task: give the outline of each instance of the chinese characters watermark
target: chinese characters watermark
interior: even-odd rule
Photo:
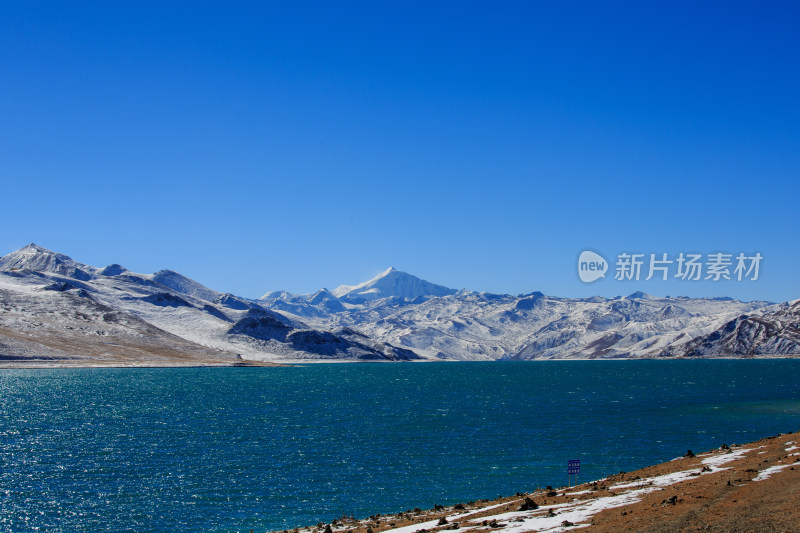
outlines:
[[[653,279],[664,281],[671,279],[690,281],[710,281],[715,282],[724,280],[743,281],[758,281],[763,256],[759,252],[749,255],[742,253],[735,254],[719,252],[706,254],[681,252],[675,256],[667,253],[650,254],[621,252],[616,257],[614,279],[620,281],[649,281]],[[588,283],[605,277],[610,267],[604,257],[594,251],[585,251],[580,254],[578,264],[578,273],[581,280]]]

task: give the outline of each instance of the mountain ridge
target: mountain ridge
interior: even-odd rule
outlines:
[[[77,262],[68,257],[31,244],[0,259],[0,304],[5,311],[0,316],[0,364],[41,363],[43,359],[57,365],[130,363],[122,349],[102,348],[122,344],[144,361],[159,365],[253,364],[310,360],[406,360],[419,358],[412,350],[362,338],[350,331],[313,328],[300,320],[264,307],[257,302],[214,291],[174,271],[164,270],[151,274],[137,274],[117,265],[100,269]],[[126,323],[139,324],[132,330],[120,326],[115,316],[126,317]],[[81,357],[87,346],[93,358]],[[264,333],[268,327],[274,327],[272,336]],[[41,339],[52,339],[44,346]]]
[[[559,298],[537,291],[517,296],[451,289],[392,268],[365,282],[301,295],[276,290],[256,300],[219,292],[169,269],[150,274],[136,274],[115,263],[99,270],[32,243],[0,259],[0,303],[6,306],[6,313],[0,316],[0,365],[5,345],[13,354],[36,353],[36,346],[19,331],[36,331],[36,324],[45,324],[42,335],[63,340],[68,352],[93,335],[138,339],[142,336],[124,328],[106,327],[101,309],[140,321],[137,332],[147,324],[165,333],[154,335],[168,352],[169,338],[181,339],[183,351],[195,353],[193,361],[216,357],[228,361],[261,362],[389,360],[506,360],[599,358],[719,357],[726,350],[736,350],[732,356],[771,356],[784,349],[795,356],[795,336],[772,342],[767,338],[795,329],[800,313],[773,314],[795,307],[764,302],[742,302],[728,298],[657,297],[638,291],[626,297]],[[740,336],[746,341],[724,344],[723,348],[696,351],[723,336],[706,339],[735,321],[748,327],[779,321],[782,329],[763,327],[758,335]],[[61,323],[50,315],[54,292],[66,313]],[[746,344],[760,342],[759,349]]]

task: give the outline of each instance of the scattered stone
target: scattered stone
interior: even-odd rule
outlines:
[[[567,520],[563,520],[561,524],[562,527],[570,527],[575,525],[571,522]]]
[[[437,525],[441,526],[444,525],[448,524],[448,519],[447,521],[446,517],[441,517],[439,520]]]
[[[330,523],[325,526],[324,533],[333,533]]]
[[[694,458],[695,456],[695,455],[690,448],[683,457],[688,458]]]
[[[464,504],[459,503],[452,507],[456,510],[464,510],[465,508]]]
[[[518,510],[519,511],[530,511],[538,509],[540,507],[531,498],[527,497],[526,497],[524,501]]]
[[[547,498],[548,497],[555,497],[557,496],[557,492],[553,490],[551,490],[546,493]]]
[[[556,516],[556,514],[551,507],[548,511],[547,515],[548,517],[552,517]]]

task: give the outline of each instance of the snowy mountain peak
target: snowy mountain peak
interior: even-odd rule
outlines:
[[[98,274],[105,276],[116,276],[128,272],[126,268],[120,265],[115,263],[107,266],[99,271]]]
[[[264,294],[258,300],[276,300],[280,299],[289,300],[293,299],[298,296],[294,294],[286,291],[277,290],[279,291],[271,291]]]
[[[17,252],[38,253],[48,253],[53,254],[54,252],[37,245],[34,243],[30,243],[19,250]]]
[[[29,244],[7,255],[6,258],[12,257],[30,257],[40,255],[59,256],[62,258],[70,259],[67,256],[57,253],[33,243],[29,243]]]
[[[628,299],[635,299],[652,300],[656,298],[649,294],[642,291],[637,291],[627,296]]]
[[[65,255],[51,251],[35,244],[31,243],[18,250],[0,258],[0,271],[27,270],[52,273],[83,280],[91,279],[93,268],[75,261]]]
[[[370,300],[375,300],[388,297],[397,297],[407,299],[412,299],[423,296],[444,296],[454,294],[455,290],[423,280],[417,277],[390,267],[377,276],[363,283],[354,286],[342,285],[331,291],[333,295],[339,298]]]

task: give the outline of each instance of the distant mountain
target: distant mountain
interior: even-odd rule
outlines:
[[[405,360],[419,358],[412,350],[369,339],[348,329],[313,328],[297,319],[264,307],[260,303],[215,291],[174,271],[163,270],[151,275],[133,273],[117,264],[100,269],[79,263],[66,256],[31,244],[0,259],[0,364],[144,364],[167,365],[243,364],[249,362],[277,362],[316,360]],[[327,302],[321,295],[315,302],[325,309],[336,309],[337,300]]]
[[[99,269],[32,244],[0,259],[0,366],[28,362],[34,364],[250,364],[257,362],[331,361],[480,360],[580,359],[800,355],[800,303],[741,302],[730,298],[660,298],[638,291],[626,297],[559,298],[535,292],[518,296],[450,289],[391,268],[365,283],[301,295],[275,290],[257,301],[219,292],[171,270],[141,275],[116,264]]]
[[[652,300],[656,298],[651,295],[640,291],[636,291],[628,296],[627,298],[629,299],[633,299]]]
[[[326,313],[304,301],[305,321],[318,327],[351,327],[372,338],[410,349],[429,359],[488,360],[631,358],[657,357],[665,347],[682,344],[716,329],[732,318],[768,306],[769,302],[741,302],[732,300],[642,297],[568,299],[547,296],[539,292],[519,296],[484,293],[463,290],[453,294],[414,301],[392,298],[348,304],[343,312]]]
[[[323,288],[309,297],[307,301],[310,306],[314,306],[323,310],[328,313],[336,313],[345,311],[345,308],[339,299],[326,289]]]
[[[700,336],[708,334],[736,316],[769,307],[770,302],[742,302],[727,298],[660,298],[638,291],[626,297],[570,299],[547,296],[540,292],[517,296],[482,293],[466,290],[455,291],[390,268],[379,276],[360,285],[339,287],[333,291],[322,290],[313,295],[294,295],[283,292],[272,292],[260,301],[266,307],[278,310],[320,328],[351,327],[377,340],[410,349],[429,359],[513,360],[576,358],[630,358],[659,357],[665,350],[680,346]]]
[[[389,297],[394,297],[406,299],[414,299],[420,297],[439,297],[453,294],[458,291],[443,286],[428,282],[417,277],[390,267],[379,275],[370,280],[354,286],[342,285],[331,291],[332,295],[342,299],[353,300],[376,300]]]
[[[775,311],[739,316],[714,331],[696,338],[682,345],[666,349],[662,355],[688,357],[753,357],[771,355],[800,355],[800,299]]]

